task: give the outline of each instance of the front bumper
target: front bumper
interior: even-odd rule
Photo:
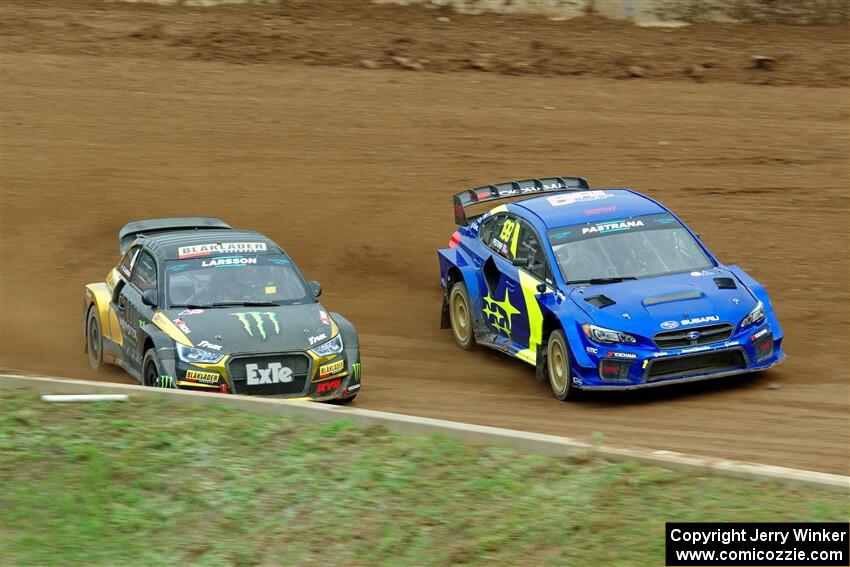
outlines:
[[[361,387],[361,368],[358,348],[346,348],[342,353],[320,358],[310,353],[237,353],[226,355],[220,362],[213,364],[188,363],[178,359],[173,361],[175,365],[174,372],[176,386],[181,389],[219,393],[226,393],[292,399],[311,399],[315,401],[327,401],[354,397]],[[295,374],[295,380],[304,385],[293,388],[275,388],[274,382],[253,386],[247,384],[247,377],[236,371],[237,367],[234,361],[241,360],[244,367],[245,359],[257,362],[261,360],[268,362],[276,357],[284,358],[302,357],[308,359],[305,372]]]
[[[586,390],[630,390],[655,387],[673,384],[699,381],[765,370],[781,362],[785,357],[782,347],[782,337],[774,337],[768,323],[738,333],[729,340],[707,345],[665,351],[639,346],[583,344],[586,356],[573,358],[583,360],[585,364],[574,363],[572,370],[572,383],[575,388]]]

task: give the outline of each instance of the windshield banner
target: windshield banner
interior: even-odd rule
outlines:
[[[549,236],[552,245],[557,245],[615,233],[677,228],[682,226],[671,214],[663,213],[653,215],[598,221],[551,230]]]

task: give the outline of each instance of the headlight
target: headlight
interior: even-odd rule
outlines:
[[[177,343],[177,353],[180,360],[190,363],[202,363],[211,364],[219,362],[223,357],[224,355],[202,349],[190,347]]]
[[[751,325],[759,323],[765,319],[765,312],[763,303],[759,301],[755,308],[742,320],[740,324],[740,328],[744,328]]]
[[[336,337],[310,350],[312,353],[319,357],[325,357],[342,352],[343,348],[343,344],[340,332]]]
[[[590,324],[583,324],[582,328],[586,336],[590,339],[600,343],[620,343],[633,344],[637,342],[635,338],[631,335],[624,333],[600,327]]]

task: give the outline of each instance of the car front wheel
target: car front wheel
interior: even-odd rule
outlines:
[[[142,369],[143,375],[143,382],[145,386],[164,388],[176,388],[175,379],[170,376],[166,376],[161,373],[156,355],[155,349],[151,348],[147,350],[143,359]]]
[[[575,399],[580,391],[572,385],[570,366],[570,360],[569,349],[563,331],[557,330],[551,333],[547,345],[547,373],[551,390],[556,398],[563,401]]]
[[[99,369],[102,363],[103,357],[103,339],[99,320],[96,307],[92,306],[88,312],[86,328],[86,348],[88,355],[90,366],[95,371]]]

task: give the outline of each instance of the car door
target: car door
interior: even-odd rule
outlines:
[[[537,347],[541,344],[543,320],[538,298],[542,290],[550,289],[553,284],[552,274],[542,240],[532,224],[524,219],[519,219],[519,224],[517,228],[509,251],[511,264],[516,270],[510,274],[509,281],[518,291],[516,303],[521,312],[521,316],[517,316],[511,326],[511,341],[520,349],[530,349],[529,357],[534,358]]]
[[[148,250],[143,250],[138,254],[129,283],[124,285],[118,293],[116,301],[116,309],[123,337],[122,346],[122,352],[125,362],[136,372],[141,373],[142,359],[144,355],[140,341],[141,327],[149,322],[153,316],[153,308],[145,304],[142,298],[144,293],[152,290],[157,295],[157,267],[156,260]]]
[[[487,239],[486,245],[488,253],[481,269],[480,288],[484,319],[494,344],[513,350],[512,339],[515,326],[527,327],[527,322],[523,323],[523,296],[518,281],[517,268],[513,266],[512,260],[517,249],[520,224],[519,218],[509,213],[497,214],[492,224],[488,224],[481,236]]]

